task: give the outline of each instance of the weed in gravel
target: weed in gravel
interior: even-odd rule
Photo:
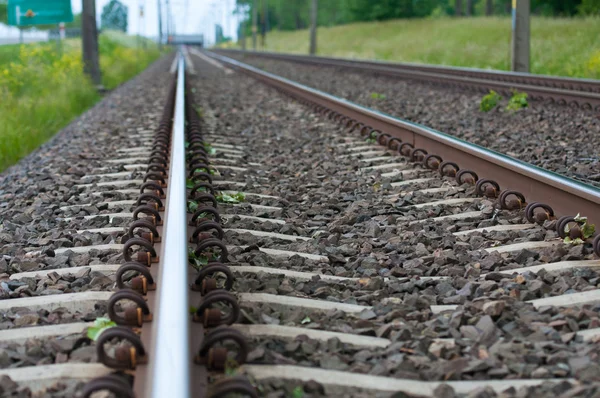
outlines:
[[[375,132],[371,132],[370,134],[365,140],[366,143],[373,144],[377,142],[377,135]]]
[[[484,112],[488,112],[495,108],[497,106],[498,102],[502,100],[502,98],[498,93],[493,90],[489,90],[491,91],[481,99],[480,106],[480,111]]]
[[[236,360],[232,358],[228,358],[226,361],[225,368],[225,375],[230,376],[235,376],[238,372],[239,364]]]
[[[216,154],[217,151],[208,143],[204,143],[204,147],[207,153],[207,154],[212,155]]]
[[[571,244],[583,244],[585,239],[592,237],[595,231],[595,225],[587,223],[587,217],[581,216],[578,213],[574,218],[574,220],[577,224],[579,228],[580,233],[571,234],[572,228],[569,227],[568,222],[564,228],[564,232],[567,236],[563,239],[564,243]],[[580,235],[581,237],[576,236]]]
[[[208,264],[209,259],[207,256],[203,255],[196,255],[195,251],[193,247],[188,247],[188,259],[190,264],[197,270],[199,270],[204,266]]]
[[[216,197],[217,201],[221,203],[229,203],[236,204],[245,201],[245,197],[244,193],[240,192],[229,194],[224,193],[220,192]]]
[[[296,386],[292,392],[292,398],[303,398],[304,396],[304,391],[302,386]]]
[[[528,95],[526,93],[517,91],[518,90],[513,90],[512,95],[510,99],[506,108],[507,111],[516,111],[520,109],[528,107],[528,103],[527,99]]]
[[[187,205],[189,214],[190,213],[194,213],[197,209],[198,207],[198,203],[195,201],[188,201]]]
[[[374,99],[379,100],[383,100],[387,98],[385,94],[377,93],[378,92],[375,92],[371,93],[371,98]]]
[[[96,341],[102,332],[107,329],[116,326],[116,323],[112,321],[108,318],[101,317],[95,319],[93,326],[88,327],[87,332],[87,337],[92,340]]]

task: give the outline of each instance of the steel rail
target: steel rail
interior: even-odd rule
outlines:
[[[238,50],[225,50],[219,49],[218,53],[245,54],[273,59],[314,65],[345,68],[373,74],[374,73],[400,78],[405,78],[431,82],[474,87],[483,90],[493,89],[503,93],[509,93],[514,89],[528,93],[533,100],[550,99],[558,103],[571,104],[586,108],[600,110],[600,81],[591,79],[580,79],[478,69],[446,67],[431,65],[360,60],[272,53],[268,52],[246,52]]]
[[[178,59],[176,98],[172,136],[170,170],[164,228],[163,265],[160,271],[160,284],[157,289],[157,298],[156,313],[152,328],[153,358],[150,373],[150,393],[153,398],[176,397],[190,397],[190,370],[193,365],[189,339],[189,308],[187,235],[185,141],[185,85],[185,60],[180,52]]]
[[[510,189],[522,193],[529,203],[542,202],[550,204],[558,215],[586,214],[592,222],[600,222],[600,189],[554,173],[471,143],[456,138],[444,133],[379,112],[366,108],[348,101],[297,83],[224,56],[207,51],[206,54],[236,70],[241,71],[298,99],[323,107],[373,129],[400,139],[405,143],[409,143],[415,148],[425,149],[429,154],[437,154],[447,161],[454,161],[463,169],[473,170],[482,178],[492,178],[504,189]]]

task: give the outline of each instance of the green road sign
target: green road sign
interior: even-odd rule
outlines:
[[[8,24],[16,26],[48,25],[63,22],[69,22],[73,21],[73,16],[70,0],[8,0]]]

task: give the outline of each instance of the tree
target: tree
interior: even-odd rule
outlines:
[[[126,33],[128,24],[127,18],[128,16],[128,8],[119,1],[117,0],[111,0],[108,4],[104,6],[101,16],[101,28],[106,29],[120,30]]]
[[[578,8],[578,12],[583,15],[600,15],[600,0],[583,0],[581,4]]]
[[[6,1],[4,1],[0,0],[0,22],[3,23],[7,23],[7,5]]]

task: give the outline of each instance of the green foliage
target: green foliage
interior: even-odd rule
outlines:
[[[504,70],[510,70],[510,46],[511,24],[509,17],[497,17],[419,19],[356,23],[330,27],[320,27],[318,34],[318,55],[326,56],[384,60],[395,62],[410,62]],[[587,78],[600,78],[600,17],[572,18],[547,18],[531,16],[531,39],[533,44],[531,50],[531,73]],[[308,30],[293,31],[274,31],[267,35],[265,51],[308,54]]]
[[[101,317],[95,319],[93,326],[88,327],[87,332],[87,337],[92,340],[96,341],[102,332],[107,329],[116,326],[116,323],[112,321],[108,318]]]
[[[593,54],[587,62],[586,64],[586,68],[587,76],[593,78],[600,79],[600,51],[597,51],[597,52]]]
[[[372,99],[382,100],[387,98],[385,94],[382,94],[374,92],[370,94]]]
[[[318,5],[318,26],[331,26],[342,25],[357,22],[382,21],[394,19],[421,18],[427,17],[436,18],[456,15],[456,1],[452,0],[319,0]],[[251,37],[251,25],[250,21],[254,6],[258,6],[258,33],[267,32],[272,30],[285,31],[305,29],[309,27],[309,20],[311,0],[262,0],[258,3],[254,0],[237,0],[242,16],[241,20],[247,19],[240,27],[247,37]],[[575,0],[571,1],[557,0],[531,0],[531,9],[533,15],[549,17],[570,17],[576,15],[600,15],[600,0]],[[491,4],[493,15],[511,16],[511,0],[492,0]],[[487,0],[472,0],[472,15],[482,16],[486,14]],[[462,12],[464,16],[468,2],[462,0]]]
[[[520,109],[528,107],[527,94],[523,92],[519,92],[513,89],[511,98],[509,100],[506,110],[511,111],[516,111]]]
[[[188,212],[193,213],[197,210],[198,206],[198,203],[195,201],[188,201]]]
[[[578,11],[579,14],[584,15],[600,15],[600,0],[582,0],[580,5],[577,7]]]
[[[36,148],[69,122],[96,102],[100,97],[91,81],[84,75],[79,40],[69,39],[64,41],[63,50],[60,54],[57,50],[55,43],[39,43],[16,46],[0,46],[0,121],[0,171],[13,164]],[[161,54],[155,46],[146,50],[129,48],[115,41],[112,36],[102,34],[100,38],[100,58],[104,85],[108,88],[113,88],[140,72]]]
[[[580,229],[583,239],[579,238],[572,239],[569,235],[571,229],[567,223],[564,228],[564,233],[567,235],[564,239],[564,243],[571,244],[583,244],[585,239],[591,238],[594,234],[595,230],[595,225],[587,223],[587,217],[581,216],[578,213],[574,218],[574,220],[578,225]]]
[[[298,386],[294,388],[292,392],[292,398],[303,398],[305,394],[303,388],[300,386]]]
[[[0,22],[2,23],[6,23],[7,21],[7,4],[0,4]]]
[[[209,259],[207,256],[203,255],[196,255],[194,248],[190,247],[188,249],[188,260],[191,265],[196,269],[199,270],[204,266],[208,264]]]
[[[230,376],[235,376],[237,373],[239,367],[239,363],[233,358],[227,358],[225,366],[225,375]]]
[[[226,193],[221,192],[217,194],[216,198],[218,202],[223,203],[229,203],[236,204],[245,201],[245,197],[244,193],[240,192],[230,194],[226,194]]]
[[[128,16],[128,8],[118,0],[112,0],[104,6],[101,16],[101,25],[102,29],[119,30],[123,32],[127,32],[127,28],[128,24],[127,20]]]
[[[217,151],[208,143],[204,143],[204,147],[207,153],[207,154],[212,155],[216,154]]]
[[[490,90],[490,93],[486,95],[481,99],[480,106],[480,111],[484,112],[488,112],[496,107],[498,103],[502,98],[500,95],[493,90]]]

